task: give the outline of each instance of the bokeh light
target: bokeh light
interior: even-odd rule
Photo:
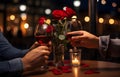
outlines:
[[[27,23],[25,23],[24,26],[25,29],[28,29],[29,28],[29,24]]]
[[[10,15],[10,20],[15,20],[15,15]]]
[[[20,5],[19,7],[20,11],[26,11],[27,7],[26,5]]]
[[[81,5],[81,1],[77,0],[75,0],[73,3],[73,4],[75,7],[79,7]]]
[[[114,24],[115,22],[115,20],[111,18],[110,20],[109,18],[109,24]]]
[[[99,23],[103,23],[104,21],[104,19],[103,18],[99,18]]]
[[[91,19],[87,16],[85,16],[84,20],[86,21],[84,22],[89,22],[90,20]]]
[[[45,9],[45,14],[47,15],[51,14],[51,9]]]

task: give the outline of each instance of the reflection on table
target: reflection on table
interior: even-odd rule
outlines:
[[[40,74],[42,73],[36,73],[27,75],[24,77],[120,77],[120,64],[116,63],[101,61],[96,61],[84,60],[81,62],[83,65],[84,66],[81,65],[77,67],[73,67],[72,65],[71,72],[69,73],[63,73],[60,75],[56,75],[51,72],[52,71],[47,71],[47,72]],[[53,66],[50,66],[49,69],[53,68]]]

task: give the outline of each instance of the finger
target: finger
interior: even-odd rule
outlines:
[[[41,46],[40,45],[37,41],[32,45],[35,47]]]
[[[76,34],[83,35],[83,32],[81,31],[71,31],[73,32],[68,32],[67,35],[72,35],[70,34],[75,35]]]
[[[45,55],[49,55],[50,53],[50,51],[46,48],[47,49],[43,48],[39,48],[41,47],[34,49],[33,53],[34,51],[37,55],[41,56]]]
[[[48,44],[51,46],[52,44],[52,42],[50,40]]]
[[[48,55],[44,55],[44,57],[47,61],[49,58],[49,56]]]
[[[50,49],[46,46],[39,46],[39,48],[44,50],[48,50]]]
[[[46,50],[41,50],[41,55],[49,55],[50,53],[50,51]]]
[[[40,44],[37,42],[35,42],[30,48],[30,50],[35,48],[39,46]]]
[[[72,36],[71,40],[83,40],[87,38],[84,36]]]
[[[50,52],[52,48],[52,43],[53,42],[49,41],[48,45],[47,45],[49,49]]]

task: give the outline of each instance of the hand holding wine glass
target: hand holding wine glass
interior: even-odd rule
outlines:
[[[49,46],[49,42],[51,41],[52,33],[52,26],[48,24],[44,23],[43,24],[39,24],[36,26],[35,33],[34,34],[37,41],[41,46]],[[41,66],[42,71],[46,71],[48,67],[45,63],[42,67]]]

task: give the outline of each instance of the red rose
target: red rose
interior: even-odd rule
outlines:
[[[54,10],[52,13],[53,17],[56,19],[61,20],[59,19],[63,19],[68,16],[67,15],[63,10]]]
[[[53,31],[54,29],[52,25],[49,25],[46,30],[47,33],[49,33]]]
[[[68,7],[64,7],[64,11],[67,13],[67,17],[73,17],[71,16],[76,15],[76,12],[70,8]]]
[[[41,25],[45,23],[43,22],[47,19],[45,17],[41,17],[39,20],[39,24]]]

